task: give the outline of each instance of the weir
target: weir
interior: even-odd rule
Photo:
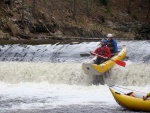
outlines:
[[[0,62],[0,72],[1,70],[0,77],[0,81],[3,82],[15,84],[18,83],[33,82],[37,83],[42,82],[48,82],[51,84],[67,84],[71,85],[75,84],[86,85],[91,85],[92,83],[92,78],[91,78],[83,73],[81,69],[81,64],[77,63],[58,63],[34,62]]]
[[[0,45],[0,81],[2,82],[11,83],[16,84],[14,83],[37,82],[35,83],[46,81],[52,84],[68,84],[72,85],[73,84],[92,85],[94,78],[86,75],[82,72],[81,66],[83,62],[88,60],[92,58],[91,56],[83,57],[79,55],[82,53],[89,53],[89,51],[93,51],[97,46],[100,42],[91,42],[75,43],[73,44],[63,44],[55,43],[57,44],[29,45]],[[118,41],[118,47],[121,48],[123,44],[127,46],[127,56],[129,57],[128,61],[124,61],[127,63],[127,67],[121,67],[117,65],[114,67],[104,75],[104,79],[106,84],[114,84],[130,86],[141,86],[148,85],[150,80],[150,76],[149,72],[150,66],[149,62],[150,62],[150,41]]]
[[[125,68],[121,67],[120,67],[117,65],[109,71],[110,75],[109,78],[108,76],[106,80],[105,78],[105,82],[109,84],[113,84],[127,86],[143,86],[150,85],[150,75],[149,71],[150,67],[150,64],[141,63],[137,64],[129,62],[125,62],[127,63],[127,66]]]
[[[1,70],[0,77],[0,81],[2,82],[14,84],[19,83],[24,83],[28,82],[33,83],[47,82],[51,84],[64,84],[75,85],[92,85],[94,77],[86,75],[84,73],[81,68],[81,63],[61,63],[35,62],[0,62],[0,72]],[[103,74],[106,85],[113,85],[115,84],[129,86],[144,86],[149,84],[150,79],[150,75],[149,71],[150,67],[150,64],[131,64],[127,62],[127,64],[126,68],[121,67],[117,65],[105,74],[104,75]]]

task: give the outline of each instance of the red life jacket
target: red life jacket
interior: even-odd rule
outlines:
[[[102,46],[98,48],[93,52],[95,53],[102,56],[110,58],[111,56],[111,54],[110,49],[106,46]],[[100,58],[102,57],[98,56],[96,57]]]

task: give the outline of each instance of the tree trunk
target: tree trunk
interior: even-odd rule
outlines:
[[[107,0],[107,5],[106,5],[108,12],[111,12],[111,0]]]
[[[36,17],[35,12],[36,0],[33,0],[32,3],[32,13],[35,18],[35,15]]]
[[[10,0],[10,8],[12,11],[12,0]]]
[[[129,0],[127,8],[127,13],[129,13],[130,15],[131,11],[131,0]]]
[[[150,0],[149,2],[149,6],[147,14],[146,19],[149,19],[150,7]]]
[[[90,0],[86,0],[86,13],[88,17],[89,15],[89,8]]]
[[[4,1],[6,0],[0,0],[0,5],[4,4]]]
[[[73,19],[76,20],[76,0],[73,0]]]
[[[24,0],[22,0],[22,12],[21,19],[22,25],[24,28]]]

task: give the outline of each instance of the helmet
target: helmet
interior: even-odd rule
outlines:
[[[99,42],[104,42],[104,45],[106,45],[106,40],[103,39]]]
[[[113,37],[113,35],[111,34],[107,34],[107,37]]]
[[[105,44],[106,40],[102,39],[101,41],[100,39],[100,42],[104,42]]]

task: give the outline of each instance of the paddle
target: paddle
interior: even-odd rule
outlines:
[[[109,58],[105,57],[101,55],[96,54],[92,52],[94,54],[97,56],[99,56],[105,59],[108,59],[115,62],[117,64],[123,67],[127,66],[126,65],[126,63],[120,60],[113,60]]]
[[[80,54],[81,58],[82,57],[92,56],[90,54],[86,53],[84,54]]]
[[[117,64],[123,67],[127,66],[126,65],[126,63],[120,60],[115,60],[117,61],[111,60],[113,61]]]
[[[92,55],[88,53],[84,53],[79,55],[82,57],[85,57],[90,56]],[[112,53],[112,55],[117,55],[119,53]]]

